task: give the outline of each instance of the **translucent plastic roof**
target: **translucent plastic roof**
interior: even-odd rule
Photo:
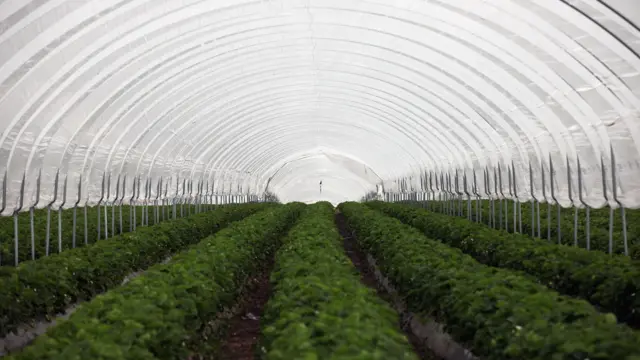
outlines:
[[[111,177],[111,197],[119,178],[140,176],[144,182],[171,184],[188,179],[210,184],[213,191],[231,193],[273,191],[286,201],[341,200],[356,199],[384,182],[385,191],[397,191],[396,180],[410,177],[419,190],[424,174],[465,173],[470,180],[475,170],[480,189],[486,168],[492,174],[499,164],[506,180],[508,168],[514,166],[520,199],[530,198],[529,166],[533,174],[533,195],[542,198],[542,168],[547,174],[545,195],[549,196],[550,158],[554,169],[554,195],[564,206],[576,200],[578,157],[581,165],[585,202],[595,207],[614,202],[611,172],[611,149],[615,153],[617,196],[624,206],[640,207],[640,30],[640,6],[629,0],[369,0],[4,0],[0,2],[0,170],[8,173],[9,187],[6,214],[17,207],[22,177],[26,173],[25,208],[35,202],[37,174],[42,171],[41,206],[52,200],[55,171],[67,180],[67,205],[76,201],[81,176],[82,202],[100,200],[102,176]],[[64,197],[59,189],[58,206]]]

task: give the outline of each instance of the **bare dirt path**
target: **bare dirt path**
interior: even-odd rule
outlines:
[[[368,264],[366,255],[359,247],[355,238],[349,229],[343,214],[337,212],[335,218],[335,222],[340,233],[344,240],[344,248],[347,255],[361,275],[361,280],[363,284],[375,290],[379,296],[387,302],[391,302],[391,298],[384,288],[378,284],[374,273]],[[424,360],[435,360],[440,359],[422,346],[420,340],[407,328],[402,326],[402,321],[400,315],[398,317],[398,323],[409,340],[418,356]]]

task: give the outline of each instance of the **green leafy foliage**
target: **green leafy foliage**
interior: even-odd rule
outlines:
[[[564,294],[583,298],[602,309],[614,313],[620,321],[625,322],[635,328],[640,327],[640,268],[624,255],[609,255],[602,252],[567,246],[554,244],[547,241],[520,234],[512,234],[463,219],[435,213],[399,204],[372,202],[367,205],[383,212],[419,229],[428,237],[439,240],[448,245],[460,248],[463,252],[472,256],[478,261],[487,265],[523,271],[536,277],[543,284]]]
[[[344,253],[340,236],[333,221],[333,207],[328,203],[318,203],[308,207],[284,241],[276,257],[276,267],[270,278],[275,292],[267,305],[263,321],[262,358],[270,360],[313,359],[417,359],[403,334],[398,331],[397,314],[370,289],[361,284],[357,271]]]
[[[59,211],[52,209],[50,217],[50,225],[49,234],[50,238],[49,249],[49,254],[55,254],[59,252],[59,237],[61,241],[61,251],[73,248],[73,218],[74,208],[62,210],[62,230],[59,234]],[[85,246],[85,225],[87,229],[86,236],[86,243],[92,244],[98,241],[98,207],[87,207],[87,220],[85,224],[84,208],[78,208],[76,214],[76,247]],[[14,221],[13,217],[0,217],[0,257],[2,266],[15,266],[14,248],[15,244]],[[20,263],[32,260],[32,236],[29,211],[18,214],[18,254]],[[46,255],[47,216],[47,208],[34,210],[34,222],[33,231],[34,238],[35,260]],[[120,207],[115,207],[115,220],[110,206],[107,210],[108,229],[109,238],[113,236],[112,231],[115,227],[115,233],[120,235]],[[130,231],[132,225],[131,206],[122,205],[122,229],[123,233]],[[140,206],[136,206],[136,215],[135,222],[139,227],[142,222],[144,211],[148,212],[150,224],[154,224],[154,209],[148,207],[144,209]],[[100,207],[101,219],[100,240],[105,238],[104,219],[105,207]],[[165,213],[168,217],[171,207],[165,206]],[[161,206],[158,211],[163,211]]]
[[[456,249],[426,237],[418,230],[360,204],[344,203],[340,207],[364,248],[375,257],[382,271],[405,297],[409,311],[434,318],[445,325],[446,329],[455,339],[469,347],[479,357],[486,360],[577,360],[631,360],[640,355],[640,336],[627,326],[617,324],[614,314],[602,314],[585,301],[566,297],[535,282],[515,271],[489,267]]]
[[[539,205],[540,215],[540,237],[546,240],[548,235],[551,242],[567,245],[574,245],[574,216],[575,208],[560,208],[560,241],[558,237],[558,218],[557,205],[549,206],[545,203]],[[605,207],[600,209],[590,209],[590,249],[609,253],[609,227],[610,207]],[[640,260],[640,209],[626,209],[626,218],[629,254],[633,259]],[[624,254],[623,225],[619,209],[614,211],[612,239],[612,253],[617,254]],[[532,234],[532,229],[536,229],[534,235],[538,236],[537,215],[537,209],[532,223],[532,211],[531,202],[523,202],[520,204],[522,211],[522,228],[524,234]],[[577,246],[586,249],[586,209],[581,207],[578,211]],[[505,222],[503,226],[509,232],[514,232],[513,219],[513,209],[517,204],[512,200],[504,200],[503,205],[503,218]],[[490,205],[489,200],[472,200],[471,215],[474,221],[476,216],[476,201],[481,211],[481,219],[484,224],[489,225]],[[446,201],[430,201],[432,208],[441,213],[448,206]],[[423,207],[426,203],[414,201],[405,201],[406,204],[419,207]],[[462,203],[463,217],[467,218],[467,210],[466,199]],[[495,207],[496,217],[499,217],[499,202],[495,201]],[[455,208],[458,209],[459,204],[456,200]]]
[[[120,284],[127,275],[134,271],[146,268],[162,260],[168,256],[214,233],[232,221],[236,221],[272,205],[268,204],[253,204],[223,206],[213,211],[162,223],[152,226],[139,228],[135,231],[98,242],[92,245],[68,250],[61,253],[30,261],[8,269],[0,279],[0,336],[4,336],[26,322],[39,318],[54,315],[75,302],[91,299],[95,295]]]
[[[242,286],[249,278],[277,249],[280,237],[289,229],[304,206],[300,204],[290,204],[262,211],[242,221],[234,223],[214,236],[208,237],[188,250],[180,253],[168,264],[153,266],[141,276],[82,305],[69,319],[52,328],[28,347],[9,359],[63,359],[67,360],[102,359],[169,359],[186,358],[188,354],[186,343],[209,321],[225,308],[233,305]]]

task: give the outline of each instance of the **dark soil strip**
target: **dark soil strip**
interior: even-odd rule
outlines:
[[[252,284],[247,290],[247,295],[244,299],[241,310],[230,321],[226,339],[222,343],[219,353],[219,359],[224,360],[253,360],[256,353],[256,345],[260,339],[261,331],[261,318],[266,304],[271,294],[271,288],[269,278],[273,265],[271,262],[256,278],[252,279]]]
[[[336,225],[340,233],[344,240],[344,244],[345,252],[361,275],[361,279],[362,283],[371,288],[376,290],[377,294],[387,302],[391,303],[391,298],[384,288],[378,284],[374,273],[371,271],[365,254],[359,247],[355,238],[349,229],[343,214],[337,212],[335,218]],[[415,351],[421,359],[428,360],[434,360],[439,359],[421,344],[420,340],[413,334],[407,326],[403,326],[401,318],[399,314],[398,319],[398,323],[409,340]]]

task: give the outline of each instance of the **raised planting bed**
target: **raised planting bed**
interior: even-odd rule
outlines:
[[[564,294],[585,299],[604,311],[615,313],[619,321],[624,322],[635,328],[640,327],[640,267],[627,257],[620,255],[609,255],[601,252],[550,243],[547,241],[520,234],[512,234],[463,219],[435,213],[399,204],[376,202],[367,205],[420,230],[428,237],[460,249],[485,265],[523,271],[534,276],[543,284]]]
[[[143,275],[84,304],[67,320],[54,327],[21,352],[8,358],[15,360],[24,359],[183,359],[189,356],[188,344],[191,338],[197,336],[198,331],[219,313],[235,304],[239,291],[256,270],[274,253],[279,244],[279,240],[291,226],[305,205],[299,204],[289,204],[262,211],[242,221],[234,223],[214,236],[208,237],[188,250],[178,254],[167,265],[156,265],[146,271]]]
[[[405,299],[409,311],[421,317],[430,318],[445,325],[445,331],[482,360],[577,360],[640,360],[640,336],[626,325],[617,324],[614,314],[602,314],[586,301],[566,297],[514,271],[495,268],[484,265],[457,249],[426,237],[418,230],[360,204],[344,203],[340,208],[364,249],[374,257],[381,271]]]
[[[398,315],[371,289],[362,284],[358,273],[342,248],[342,239],[333,221],[333,207],[328,203],[318,203],[307,208],[298,222],[283,241],[283,247],[277,252],[275,267],[271,280],[274,292],[267,305],[263,319],[263,337],[259,348],[261,357],[268,360],[315,359],[418,359],[408,341],[398,328]]]
[[[154,226],[139,228],[135,231],[87,246],[68,250],[64,252],[21,264],[0,278],[0,336],[4,336],[25,323],[55,315],[75,303],[89,299],[97,294],[119,285],[128,274],[148,267],[163,260],[172,254],[216,232],[230,223],[271,206],[270,204],[252,204],[223,206],[211,212],[204,213],[181,219],[164,222]]]

